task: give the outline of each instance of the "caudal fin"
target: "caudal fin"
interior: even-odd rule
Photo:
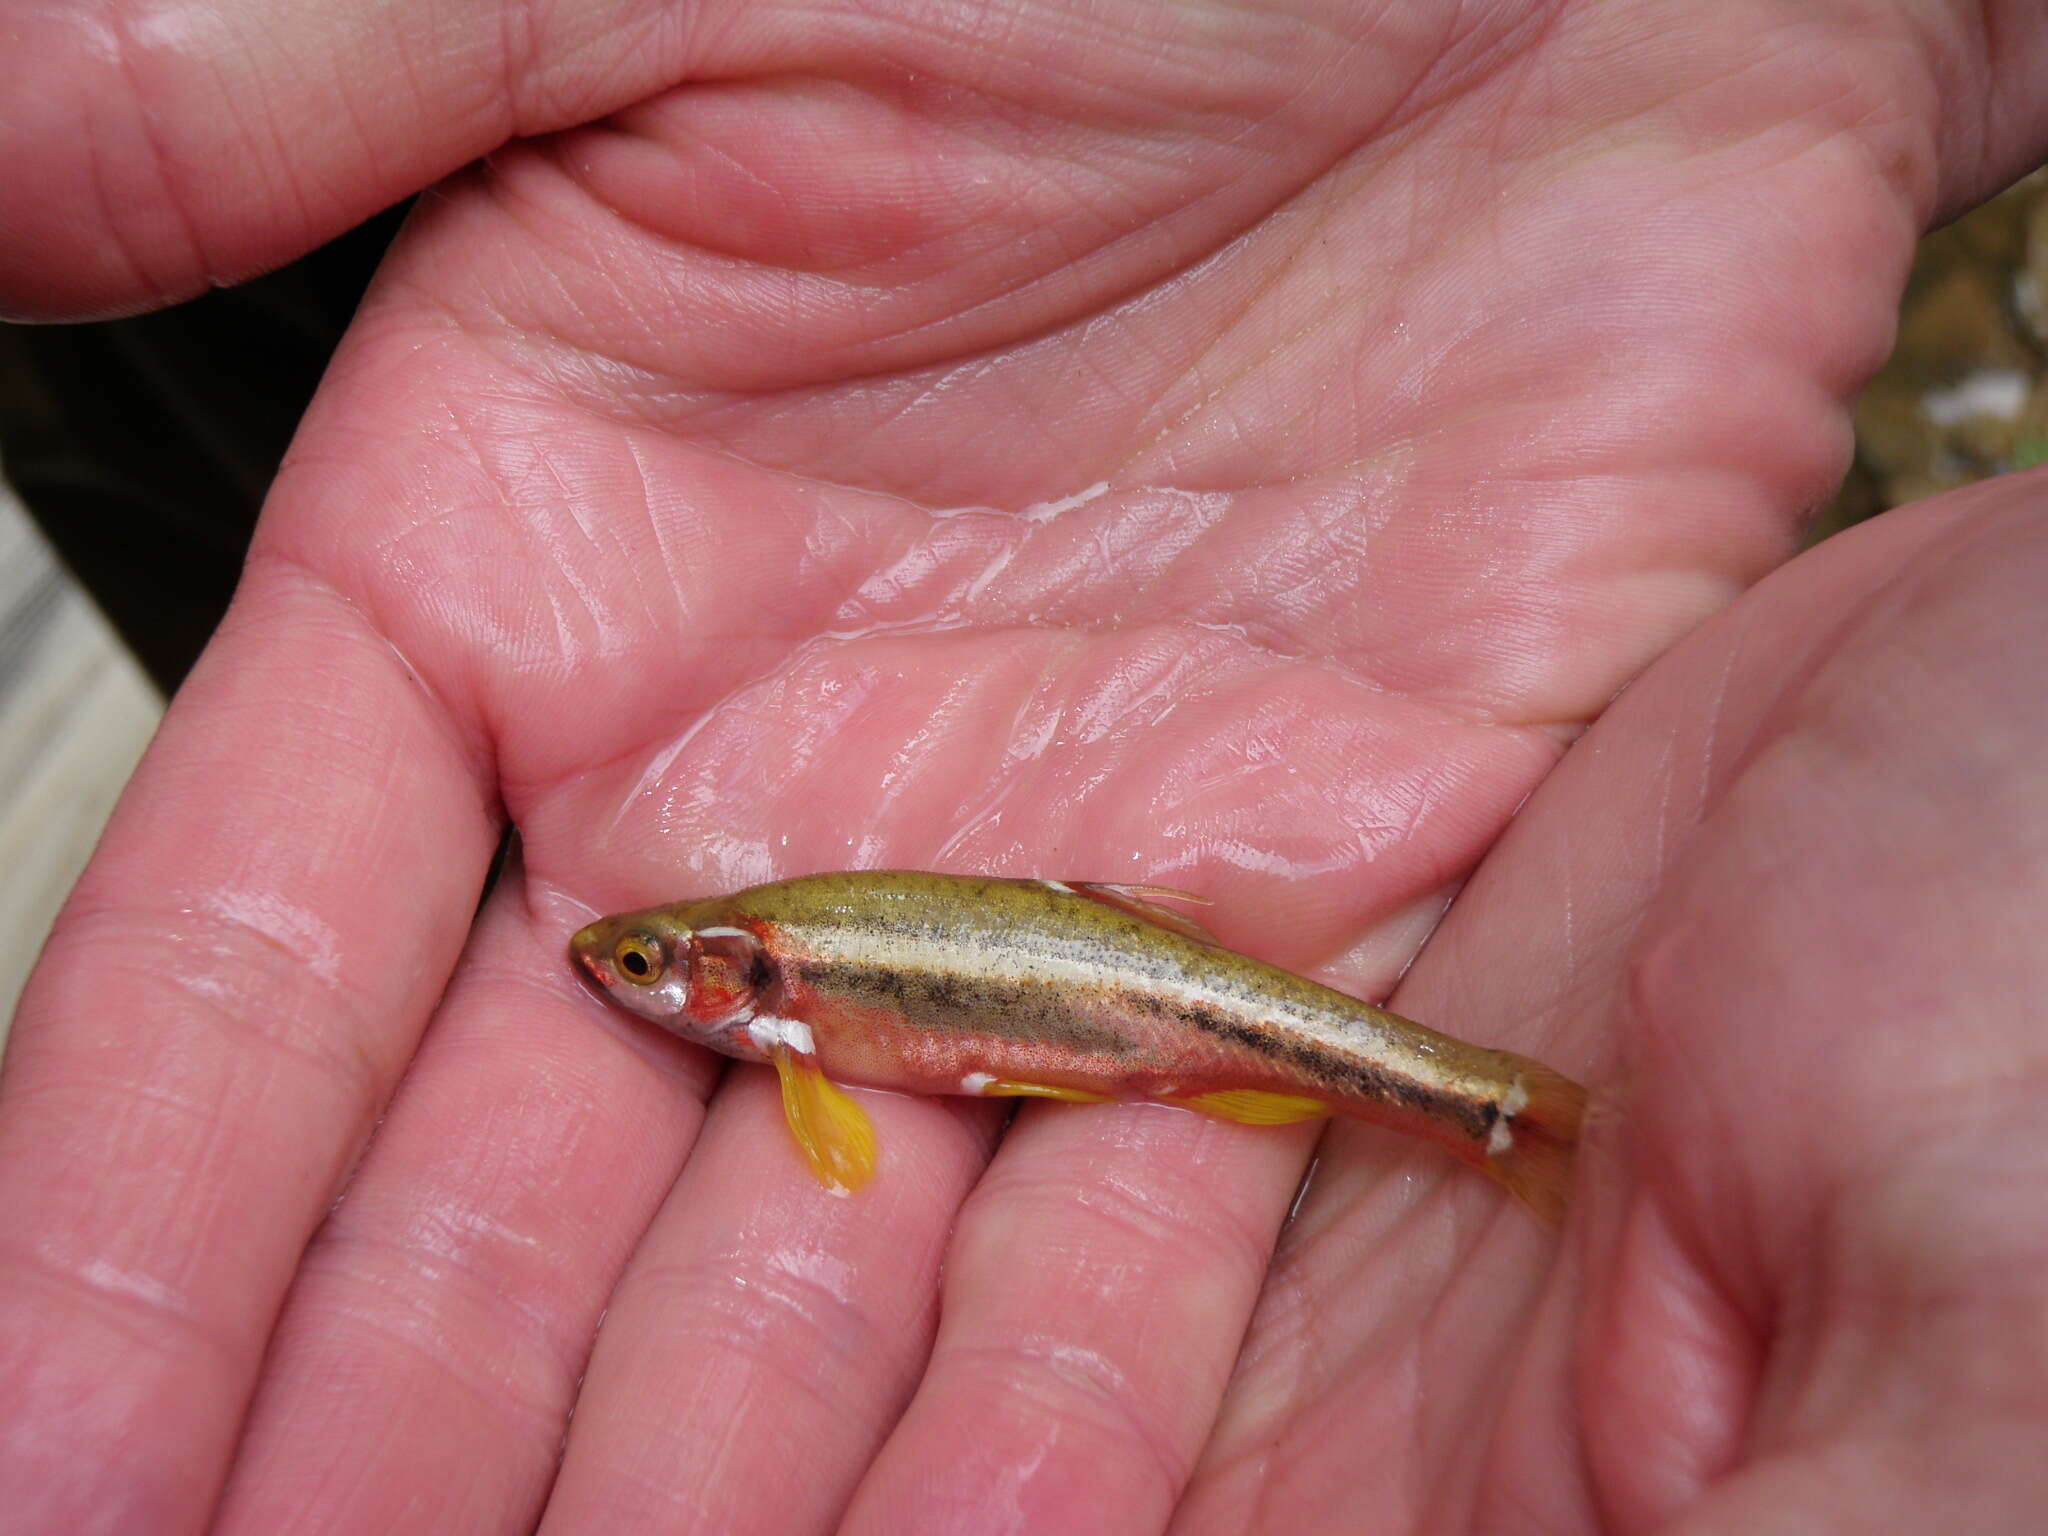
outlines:
[[[1562,1218],[1572,1189],[1576,1150],[1586,1103],[1586,1091],[1580,1085],[1539,1063],[1523,1060],[1500,1106],[1500,1114],[1485,1152],[1484,1170],[1529,1206],[1547,1224],[1556,1226]]]

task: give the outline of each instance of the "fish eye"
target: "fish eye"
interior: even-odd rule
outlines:
[[[616,943],[613,953],[614,966],[620,975],[636,985],[651,986],[659,979],[666,965],[659,943],[645,934],[628,934]]]

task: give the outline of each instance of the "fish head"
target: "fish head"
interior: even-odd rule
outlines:
[[[570,940],[571,962],[597,995],[684,1038],[710,1043],[721,1031],[752,1016],[756,983],[762,971],[756,941],[747,932],[727,926],[699,930],[677,909],[654,909],[603,917],[576,932]]]
[[[603,917],[578,931],[569,942],[572,960],[588,985],[609,1002],[671,1029],[687,1016],[690,999],[691,932],[656,910]]]

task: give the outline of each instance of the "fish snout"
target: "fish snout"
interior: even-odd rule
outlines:
[[[600,995],[608,995],[618,984],[618,978],[610,963],[601,924],[592,924],[578,931],[570,941],[571,956],[580,975]]]

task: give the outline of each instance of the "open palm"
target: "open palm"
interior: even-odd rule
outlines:
[[[233,614],[173,710],[23,1003],[0,1104],[0,1464],[26,1518],[49,1529],[810,1531],[1560,1529],[1691,1516],[1702,1529],[1809,1528],[1815,1509],[1895,1511],[1942,1450],[1970,1446],[1981,1496],[2037,1508],[1989,1470],[2043,1388],[1995,1349],[2033,1314],[1996,1277],[2033,1272],[2042,1132],[2023,1104],[2042,967],[2008,914],[2042,895],[2042,813],[2023,797],[2042,699],[2003,658],[2039,650],[2044,534],[1992,494],[1829,546],[1691,637],[1558,759],[1624,683],[1776,563],[1843,462],[1843,398],[1882,354],[1912,234],[2041,147],[1967,37],[1871,6],[1753,3],[1677,18],[1653,6],[597,8],[335,13],[339,40],[220,11],[221,39],[126,25],[122,78],[158,137],[150,195],[80,210],[75,145],[75,98],[45,83],[9,130],[41,156],[0,271],[18,310],[67,314],[146,301],[265,262],[513,137],[426,197],[360,314],[277,484]],[[1225,941],[1377,997],[1464,888],[1396,1002],[1451,1033],[1540,1055],[1596,1086],[1578,1208],[1561,1241],[1446,1160],[1358,1129],[1254,1131],[1157,1111],[870,1100],[884,1161],[862,1199],[828,1199],[789,1150],[766,1073],[719,1066],[581,996],[561,946],[588,913],[852,865],[1157,881],[1208,893]],[[1940,84],[1983,107],[1967,154],[1929,128]],[[85,58],[43,17],[10,68]],[[505,817],[524,854],[471,923]]]

